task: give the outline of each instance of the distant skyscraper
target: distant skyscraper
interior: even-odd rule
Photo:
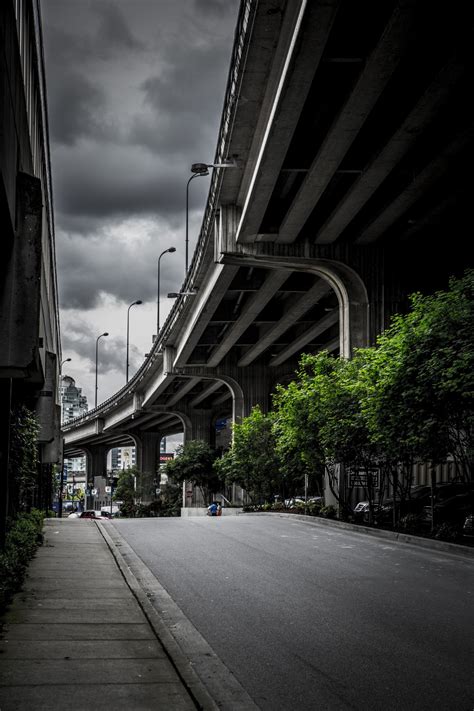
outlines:
[[[84,414],[88,411],[88,405],[86,396],[82,394],[82,389],[77,387],[73,378],[66,375],[61,378],[61,400],[62,424],[66,423]],[[66,458],[65,463],[69,474],[76,476],[85,473],[86,467],[86,457]]]
[[[83,389],[76,387],[74,378],[67,376],[63,376],[61,379],[61,394],[62,416],[62,424],[66,423],[86,413],[88,410],[87,396],[81,394]]]

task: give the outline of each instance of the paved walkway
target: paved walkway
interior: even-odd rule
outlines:
[[[183,682],[190,670],[177,669],[171,662],[157,636],[156,629],[143,601],[139,604],[127,581],[127,572],[120,569],[97,524],[92,521],[51,519],[45,522],[45,542],[30,565],[29,572],[21,593],[17,594],[4,619],[3,632],[0,641],[0,711],[79,710],[97,707],[135,711],[151,709],[173,711],[201,708],[216,708],[211,699],[194,701],[188,690],[193,685]]]

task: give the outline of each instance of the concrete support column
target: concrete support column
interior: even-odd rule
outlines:
[[[251,412],[252,408],[258,405],[264,413],[268,412],[271,406],[270,387],[271,389],[269,368],[257,365],[252,365],[246,368],[242,368],[240,383],[243,393],[243,417],[247,417]]]
[[[190,412],[187,419],[188,420],[185,424],[184,437],[184,443],[191,440],[201,440],[213,446],[215,437],[215,433],[213,431],[211,417],[211,411],[203,409],[201,410],[195,410]]]
[[[211,417],[211,411],[202,409],[204,410],[194,410],[189,413],[185,421],[184,438],[184,444],[193,440],[200,440],[205,442],[211,446],[215,447],[215,433]],[[191,507],[197,503],[195,499],[197,494],[191,482],[184,480],[182,492],[182,504],[183,508]]]
[[[107,448],[103,445],[95,445],[88,448],[86,452],[86,473],[87,485],[91,482],[94,488],[100,488],[101,495],[103,495],[106,482]],[[94,499],[90,496],[85,496],[85,508],[92,508]]]
[[[142,503],[149,503],[154,499],[156,486],[154,482],[156,477],[159,464],[159,445],[162,438],[162,433],[150,431],[143,431],[134,436],[136,443],[136,457],[137,467],[141,473],[140,480],[140,487],[142,495]]]

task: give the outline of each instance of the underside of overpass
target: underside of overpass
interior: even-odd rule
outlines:
[[[144,364],[126,387],[82,420],[65,427],[66,448],[121,442],[122,437],[153,433],[162,436],[184,430],[186,437],[212,440],[215,419],[226,416],[238,419],[258,403],[267,410],[275,384],[290,380],[302,353],[328,352],[349,358],[354,347],[374,343],[393,313],[407,309],[409,293],[446,288],[450,275],[460,275],[470,262],[470,201],[474,127],[470,93],[473,73],[473,5],[463,2],[426,4],[420,0],[390,1],[242,0],[215,161],[233,163],[233,169],[214,168],[201,234],[182,291],[194,291],[196,295],[179,297]]]

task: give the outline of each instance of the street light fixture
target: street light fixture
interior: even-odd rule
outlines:
[[[160,328],[160,261],[164,254],[168,253],[172,253],[176,251],[176,247],[170,247],[162,252],[158,258],[157,277],[157,317],[156,332],[156,336],[158,339]]]
[[[95,363],[95,408],[97,408],[98,381],[98,346],[100,338],[110,335],[109,334],[108,332],[104,332],[98,336],[96,340]]]
[[[126,344],[126,383],[128,383],[129,377],[128,378],[129,368],[129,318],[130,310],[133,306],[143,304],[142,300],[137,300],[130,304],[127,311],[127,321]]]
[[[197,291],[196,289],[192,290],[191,290],[179,292],[171,292],[167,294],[168,298],[176,298],[180,296],[189,296],[196,295]]]
[[[188,179],[186,187],[186,224],[185,247],[185,276],[187,275],[188,269],[189,236],[189,185],[192,180],[197,177],[203,177],[209,175],[209,168],[238,168],[234,159],[220,163],[209,164],[205,163],[194,163],[191,167],[192,176]]]

